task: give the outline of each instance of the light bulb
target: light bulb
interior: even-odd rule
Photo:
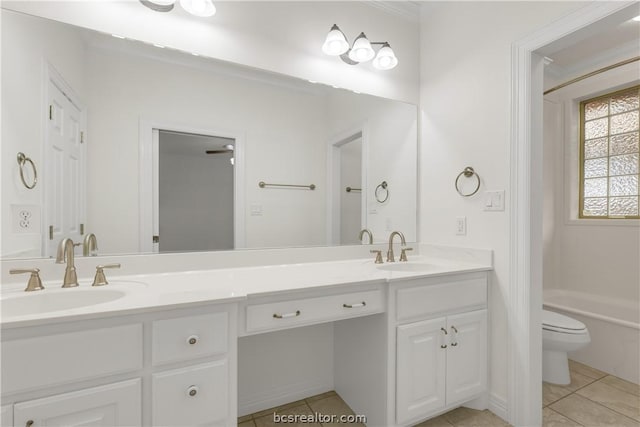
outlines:
[[[327,36],[322,48],[323,52],[328,55],[335,56],[341,55],[349,50],[349,45],[344,34],[342,32],[337,25],[334,24],[331,29]]]
[[[390,47],[388,43],[384,43],[383,47],[379,50],[376,57],[373,62],[373,66],[377,69],[384,70],[388,70],[393,68],[397,65],[398,61],[393,51]]]
[[[365,62],[371,60],[375,55],[375,53],[371,46],[369,41],[364,33],[361,33],[355,40],[352,48],[349,52],[349,57],[352,61],[359,62]]]
[[[212,1],[213,0],[180,0],[180,5],[188,12],[193,15],[201,17],[208,17],[212,16],[216,13],[216,9]]]

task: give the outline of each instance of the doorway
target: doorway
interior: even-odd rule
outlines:
[[[209,251],[234,249],[234,159],[235,139],[165,130],[156,130],[158,137],[158,178],[154,185],[157,189],[157,226],[154,226],[158,252]]]
[[[139,215],[139,248],[141,252],[154,253],[159,252],[229,250],[245,247],[245,209],[244,132],[193,126],[170,122],[141,119],[139,123],[140,162],[139,189],[140,210]]]
[[[366,168],[367,144],[366,127],[364,126],[341,134],[331,139],[329,144],[328,159],[328,204],[328,245],[348,245],[361,244],[358,237],[361,229],[367,227],[366,204]]]

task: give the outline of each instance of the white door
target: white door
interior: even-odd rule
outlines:
[[[126,426],[141,426],[141,379],[134,379],[126,381],[72,392],[20,403],[14,404],[14,420],[16,426],[32,425],[33,427],[46,426],[63,426],[67,427],[84,426],[103,427]]]
[[[445,385],[447,341],[445,317],[399,326],[397,330],[396,419],[398,424],[405,424],[409,421],[418,419],[445,405]]]
[[[8,427],[13,426],[13,405],[5,405],[0,408],[0,426],[4,427]]]
[[[481,392],[486,389],[487,367],[487,309],[447,317],[447,326],[450,336],[450,342],[447,355],[447,404],[460,402]]]
[[[48,82],[47,133],[45,145],[45,173],[46,179],[44,184],[45,200],[45,209],[44,234],[46,244],[42,246],[45,250],[44,256],[54,256],[59,241],[66,236],[77,242],[82,239],[82,226],[85,222],[86,201],[85,168],[84,113],[79,103],[70,97],[70,89],[61,87],[61,83],[49,78]]]

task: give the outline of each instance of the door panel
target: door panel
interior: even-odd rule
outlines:
[[[82,239],[80,231],[80,224],[85,222],[86,202],[84,177],[85,173],[85,145],[81,136],[84,125],[84,115],[81,107],[69,99],[53,80],[49,80],[47,89],[49,114],[45,150],[45,176],[44,187],[46,203],[44,227],[46,245],[44,256],[53,256],[61,239],[68,237],[77,242]]]
[[[445,318],[436,319],[404,325],[397,328],[397,351],[396,420],[398,424],[404,424],[411,420],[420,418],[445,405],[446,346],[445,334],[441,330],[447,326]]]
[[[487,310],[481,310],[448,317],[447,320],[451,343],[448,348],[447,371],[447,404],[459,402],[485,390],[486,386],[487,358]]]

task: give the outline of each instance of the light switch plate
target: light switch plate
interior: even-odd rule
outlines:
[[[504,189],[499,191],[484,191],[484,211],[505,211],[505,193]]]

